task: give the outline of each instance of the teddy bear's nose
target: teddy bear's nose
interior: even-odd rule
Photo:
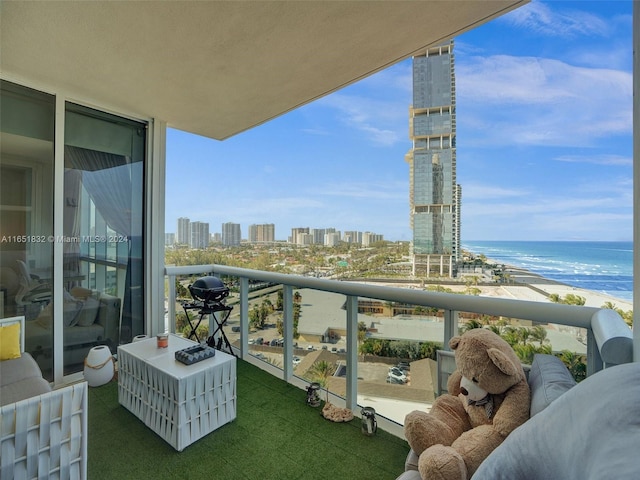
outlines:
[[[464,387],[460,387],[462,388],[460,389],[462,394],[466,396],[468,396],[469,392]]]

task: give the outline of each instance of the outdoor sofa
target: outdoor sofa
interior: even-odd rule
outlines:
[[[640,362],[616,365],[597,372],[578,384],[574,380],[563,363],[556,356],[536,354],[528,374],[531,396],[530,419],[511,433],[507,438],[480,466],[471,480],[505,480],[592,479],[614,478],[621,480],[638,478],[637,448],[640,442]],[[405,471],[396,480],[421,480],[417,470],[418,456],[411,450],[405,464]]]
[[[44,379],[36,362],[24,349],[25,317],[12,317],[0,320],[0,478],[15,479],[50,478],[85,479],[87,471],[87,383],[83,382],[55,389]]]

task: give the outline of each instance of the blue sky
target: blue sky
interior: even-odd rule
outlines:
[[[457,181],[462,187],[462,242],[475,240],[632,240],[632,1],[535,1],[455,39],[457,106]],[[210,223],[210,233],[220,232],[222,222],[240,223],[244,239],[250,224],[275,223],[277,239],[287,240],[292,227],[327,228],[376,232],[391,240],[411,240],[408,199],[408,165],[403,158],[411,146],[408,135],[408,113],[412,92],[410,58],[349,87],[222,142],[170,129],[167,138],[166,231],[175,231],[178,216]]]

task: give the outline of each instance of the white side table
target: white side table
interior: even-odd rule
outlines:
[[[223,425],[236,419],[236,357],[216,350],[216,356],[191,365],[185,365],[175,360],[175,351],[195,345],[193,341],[174,335],[169,335],[169,347],[157,348],[156,337],[118,347],[118,402],[129,410],[178,451]]]

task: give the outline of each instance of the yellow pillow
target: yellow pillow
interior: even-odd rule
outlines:
[[[21,356],[20,333],[20,323],[15,323],[4,327],[0,327],[0,360],[6,360],[18,358]]]

